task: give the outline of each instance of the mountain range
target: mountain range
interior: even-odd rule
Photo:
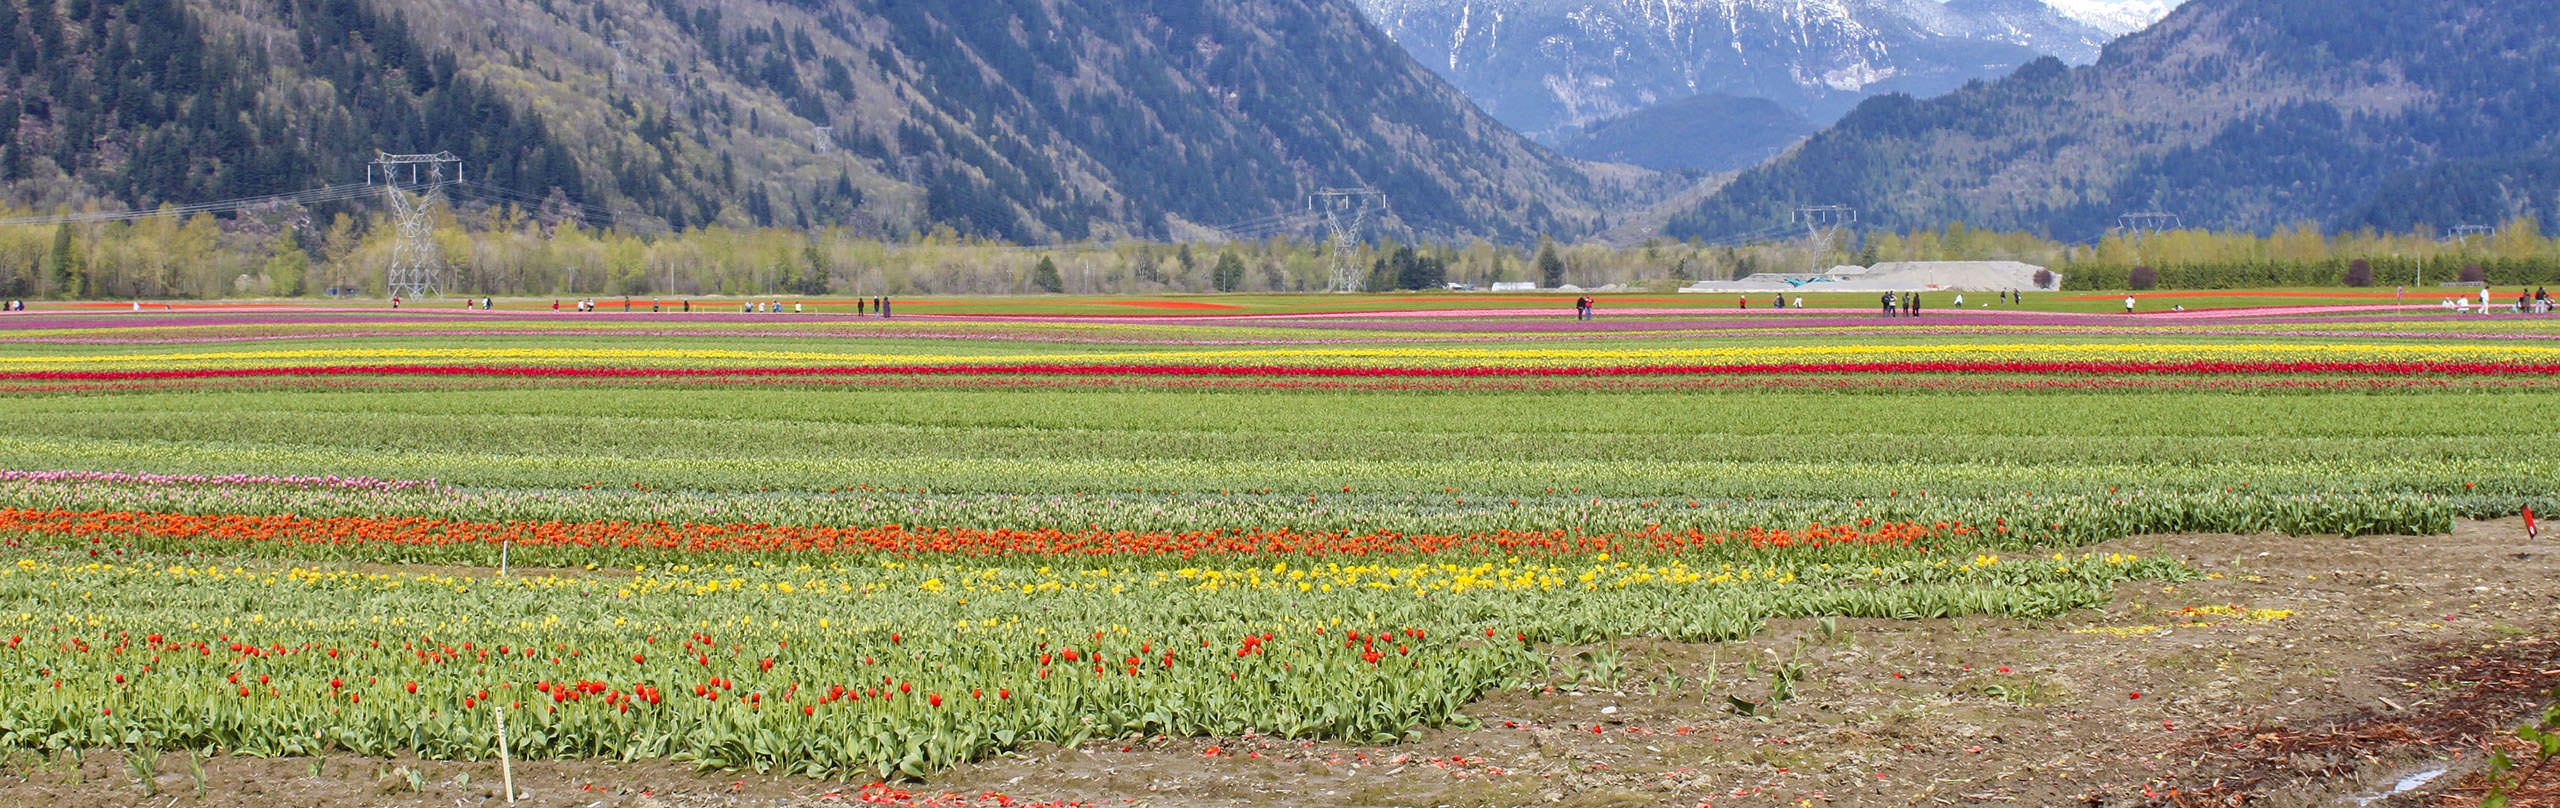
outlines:
[[[2397,231],[2536,215],[2549,225],[2560,200],[2560,42],[2560,6],[2541,0],[2485,0],[2457,5],[2405,0],[2192,0],[2158,24],[2111,44],[2095,64],[2074,68],[2050,57],[1935,99],[1893,95],[1872,99],[1780,160],[1746,171],[1699,205],[1669,219],[1673,237],[1727,238],[1788,225],[1800,205],[1843,204],[1858,207],[1862,226],[1925,229],[1950,222],[2044,231],[2066,239],[2093,239],[2131,212],[2166,212],[2186,226],[2265,231],[2308,221],[2334,229],[2373,227]]]
[[[1368,18],[1502,122],[1549,143],[1561,143],[1602,121],[1651,106],[1705,95],[1768,99],[1809,122],[1829,123],[1870,95],[1893,92],[1924,96],[1951,90],[1973,79],[1998,76],[2040,56],[2053,55],[2075,64],[2093,62],[2106,42],[2155,18],[2165,0],[2062,0],[2064,8],[2033,0],[1536,0],[1359,0]]]
[[[2080,48],[2163,7],[2146,0],[1358,0],[1403,9],[1407,23],[1456,8],[1467,36],[1424,66],[1351,0],[977,0],[958,4],[896,0],[121,0],[23,0],[0,7],[0,201],[21,209],[149,207],[259,196],[361,181],[375,152],[454,152],[472,182],[453,188],[457,205],[511,204],[527,215],[638,229],[768,225],[839,228],[880,237],[977,237],[1019,243],[1315,234],[1308,194],[1341,185],[1375,188],[1388,198],[1373,234],[1441,241],[1571,239],[1667,218],[1668,235],[1717,239],[1789,226],[1800,204],[1852,204],[1867,227],[1918,228],[1957,222],[2088,239],[2129,211],[2166,210],[2190,225],[2264,230],[2310,220],[2338,229],[2485,222],[2560,209],[2560,7],[2543,0],[2194,0],[2077,65],[2051,55],[1927,98],[1961,64],[1985,68],[2035,51]],[[1434,70],[1506,59],[1520,82],[1594,116],[1546,135],[1605,164],[1576,160],[1505,127],[1498,97],[1466,95]],[[1738,50],[1768,61],[1698,61],[1645,97],[1598,67]],[[1731,165],[1776,159],[1712,181],[1629,166],[1697,167],[1681,144],[1749,145]],[[1712,91],[1710,78],[1855,109],[1800,144],[1795,133],[1825,119],[1764,93]],[[1610,97],[1638,113],[1600,116]]]
[[[1593,161],[1628,164],[1664,171],[1684,170],[1727,171],[1743,169],[1767,161],[1820,127],[1770,100],[1711,93],[1653,105],[1577,129],[1554,144],[1559,152]]]
[[[31,206],[146,207],[279,193],[362,180],[375,152],[454,152],[477,193],[627,226],[774,225],[844,228],[893,237],[937,231],[1018,242],[1306,232],[1309,191],[1365,185],[1388,195],[1387,230],[1438,239],[1568,237],[1600,227],[1602,207],[1629,194],[1643,173],[1582,166],[1534,144],[1489,117],[1363,21],[1348,0],[971,0],[955,4],[897,0],[260,0],[23,0],[0,7],[0,200]]]

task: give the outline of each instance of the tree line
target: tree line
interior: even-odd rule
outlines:
[[[895,242],[847,229],[704,227],[678,231],[636,231],[591,227],[535,209],[496,207],[436,210],[435,240],[445,272],[444,292],[454,295],[701,296],[986,294],[1121,294],[1324,291],[1334,277],[1336,253],[1329,241],[1291,236],[1218,243],[1116,242],[1030,247],[961,235],[944,226]],[[1694,281],[1729,279],[1760,272],[1820,272],[1838,264],[1942,260],[2015,260],[2055,268],[2070,289],[2429,285],[2464,280],[2467,272],[2493,283],[2560,284],[2560,243],[2522,217],[2492,232],[2452,241],[2428,234],[2328,233],[2306,226],[2265,234],[2195,230],[2119,235],[2088,244],[2063,244],[2028,233],[1950,226],[1929,231],[1846,233],[1834,240],[1721,245],[1658,239],[1632,244],[1437,244],[1379,238],[1351,245],[1352,269],[1371,291],[1489,285],[1498,282],[1668,292]],[[292,210],[228,216],[149,217],[127,222],[0,225],[0,297],[44,299],[206,299],[256,297],[382,297],[393,230],[378,212]],[[61,213],[0,208],[0,220]]]

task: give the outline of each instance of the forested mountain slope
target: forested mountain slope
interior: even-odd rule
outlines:
[[[958,233],[1025,242],[1210,234],[1199,225],[1262,224],[1304,209],[1306,192],[1326,186],[1373,185],[1390,195],[1390,230],[1438,238],[1572,236],[1600,225],[1599,207],[1626,192],[1499,126],[1362,21],[1348,0],[972,0],[955,4],[893,0],[405,0],[20,0],[0,16],[0,197],[24,205],[148,206],[277,193],[361,180],[374,151],[458,153],[472,178],[504,194],[599,218],[684,228],[708,223],[843,226],[892,237],[945,225]]]
[[[2193,0],[2158,25],[2112,44],[2096,65],[2074,69],[2049,59],[1937,99],[1874,98],[1783,160],[1748,171],[1697,208],[1672,218],[1669,234],[1712,238],[1786,224],[1799,204],[1857,205],[1863,225],[1908,229],[1957,222],[2002,229],[2027,228],[2079,240],[2102,233],[2126,211],[2174,212],[2186,226],[2266,230],[2295,222],[2393,229],[2505,220],[2522,213],[2553,223],[2560,115],[2560,6],[2541,0],[2491,0],[2454,4],[2406,0]]]

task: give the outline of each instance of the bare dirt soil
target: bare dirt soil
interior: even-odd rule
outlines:
[[[2140,537],[2091,550],[2180,557],[2211,577],[2177,584],[2126,584],[2108,607],[2041,623],[1988,619],[1782,622],[1752,641],[1711,645],[1638,640],[1556,650],[1561,664],[1536,686],[1489,693],[1468,711],[1480,726],[1429,731],[1417,742],[1380,747],[1262,737],[1120,739],[997,757],[920,783],[877,784],[694,770],[668,763],[524,762],[514,768],[523,806],[1091,805],[1096,806],[2172,806],[2464,806],[2477,804],[2485,751],[2553,698],[2560,681],[2560,535],[2527,541],[2520,520],[2462,523],[2450,536],[2357,538],[2197,535]],[[154,781],[143,784],[122,751],[71,757],[0,751],[0,806],[476,806],[505,804],[496,764],[350,758],[262,760],[219,756],[202,762],[201,790],[181,751],[162,754]],[[2516,806],[2560,805],[2560,786],[2546,783],[2520,793]]]

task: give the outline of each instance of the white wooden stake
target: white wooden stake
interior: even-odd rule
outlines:
[[[495,718],[502,770],[502,781],[506,796],[507,803],[512,804],[516,801],[516,793],[512,783],[512,768],[504,722],[503,707],[499,700],[493,699],[491,702]]]

